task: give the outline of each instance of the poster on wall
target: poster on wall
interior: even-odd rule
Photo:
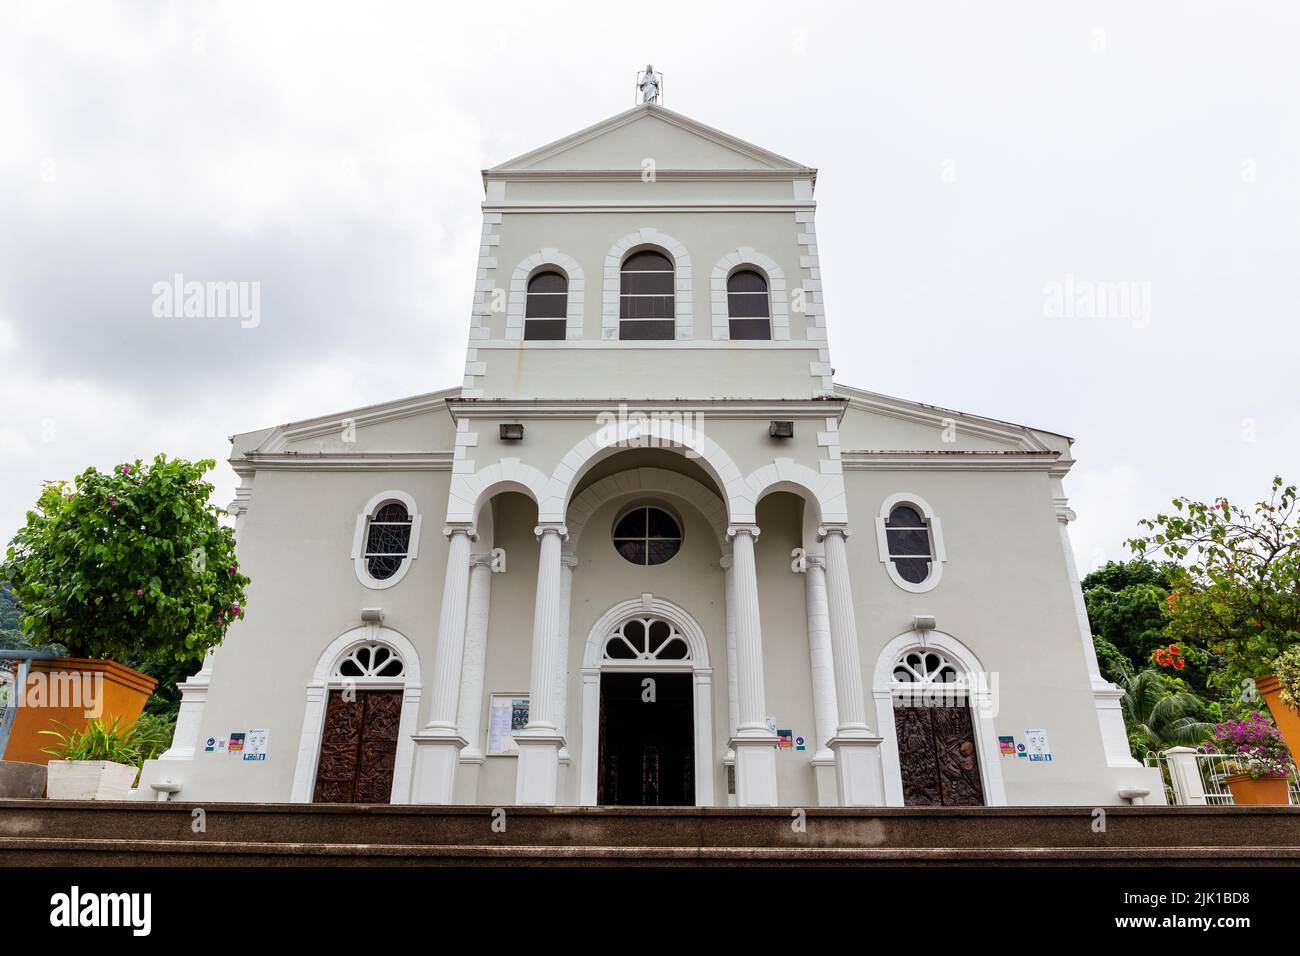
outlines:
[[[794,737],[792,729],[777,729],[778,744],[777,745],[779,750],[792,750],[794,745]]]
[[[267,747],[269,731],[265,729],[250,729],[247,733],[244,746],[243,757],[244,761],[266,761]]]
[[[1052,757],[1046,729],[1032,729],[1025,731],[1026,740],[1025,745],[1028,758],[1031,762],[1050,762]]]
[[[1015,757],[1017,752],[1014,737],[1010,736],[998,736],[1000,752],[1003,757]]]
[[[243,752],[246,734],[243,732],[237,732],[231,733],[229,737],[228,752],[233,754]]]
[[[487,755],[512,755],[518,752],[512,735],[525,727],[528,721],[529,700],[527,695],[517,694],[491,694],[489,705]]]

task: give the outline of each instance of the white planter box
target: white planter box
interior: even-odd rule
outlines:
[[[48,799],[93,800],[125,800],[137,774],[136,766],[104,761],[87,761],[53,760],[48,763],[47,795]]]

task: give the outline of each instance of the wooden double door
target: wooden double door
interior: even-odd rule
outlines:
[[[401,690],[330,690],[327,703],[313,801],[321,803],[389,803],[391,798],[403,694]]]
[[[896,706],[894,711],[905,806],[979,806],[984,804],[978,753],[969,706],[964,702],[959,705],[941,706]]]

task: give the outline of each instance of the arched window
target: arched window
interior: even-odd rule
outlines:
[[[691,658],[690,648],[685,638],[670,622],[656,617],[641,617],[628,620],[619,625],[607,638],[603,649],[602,660],[606,662],[656,661],[689,662]]]
[[[931,649],[914,649],[903,654],[896,662],[893,669],[893,680],[897,683],[909,684],[956,683],[960,672],[960,668],[941,652]]]
[[[393,577],[400,569],[408,556],[411,536],[412,519],[405,506],[399,502],[390,502],[380,507],[368,521],[365,552],[366,569],[371,578],[381,581]]]
[[[393,649],[383,642],[371,641],[357,645],[338,661],[331,676],[338,679],[352,679],[371,678],[384,679],[402,677],[405,671],[403,660]]]
[[[623,262],[620,275],[620,340],[671,340],[675,338],[675,271],[672,261],[662,252],[655,250],[644,250],[630,254]]]
[[[537,273],[528,280],[525,309],[524,339],[529,340],[562,340],[566,338],[568,302],[568,279],[559,272],[550,270]]]
[[[907,504],[900,504],[893,507],[885,523],[885,532],[889,558],[902,581],[919,586],[929,578],[933,561],[930,531],[927,523],[916,508]]]
[[[729,335],[732,340],[771,340],[771,329],[769,293],[767,280],[758,272],[751,269],[742,269],[731,274],[727,281],[727,292],[729,323]]]
[[[675,518],[663,509],[650,506],[639,506],[625,513],[616,523],[613,534],[614,547],[623,558],[633,564],[645,566],[662,564],[668,561],[679,551],[682,541],[680,525]]]

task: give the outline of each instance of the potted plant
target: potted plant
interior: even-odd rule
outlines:
[[[121,718],[115,718],[110,725],[94,718],[79,730],[60,724],[61,730],[42,730],[37,733],[57,738],[58,745],[42,748],[43,752],[56,758],[48,762],[47,795],[50,799],[85,800],[125,800],[137,777],[142,758],[132,739],[132,731],[122,729]]]
[[[104,473],[90,467],[71,483],[47,482],[25,525],[14,537],[0,566],[0,579],[12,585],[23,632],[33,645],[54,648],[62,657],[32,662],[26,677],[3,758],[44,762],[41,732],[54,720],[75,731],[94,719],[128,729],[140,715],[157,681],[126,663],[165,660],[201,662],[206,653],[221,642],[230,624],[244,615],[246,577],[240,574],[235,558],[233,529],[220,523],[223,512],[208,502],[214,487],[202,477],[216,465],[212,460],[191,462],[159,456],[150,464],[126,463]]]
[[[1283,738],[1286,742],[1293,756],[1300,752],[1300,644],[1290,646],[1273,661],[1271,674],[1254,679],[1256,690],[1263,696]]]
[[[1216,725],[1206,748],[1208,752],[1227,755],[1226,768],[1228,775],[1226,781],[1236,804],[1289,804],[1288,776],[1297,770],[1286,746],[1272,720],[1257,710],[1242,721],[1227,721]]]

